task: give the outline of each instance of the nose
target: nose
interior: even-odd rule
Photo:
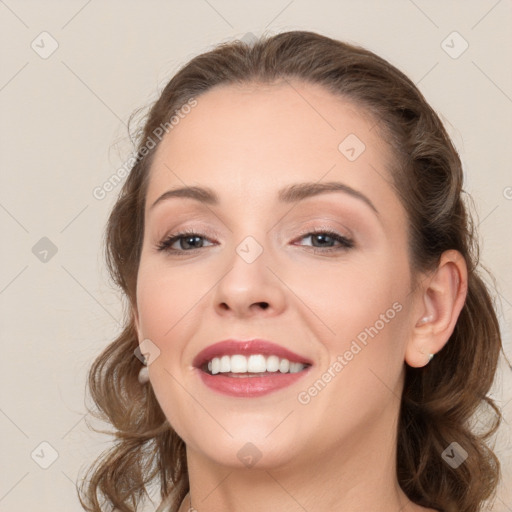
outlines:
[[[279,278],[275,269],[271,268],[270,253],[250,238],[248,244],[241,243],[228,259],[224,274],[215,288],[214,294],[215,308],[218,314],[225,316],[231,316],[239,318],[247,318],[255,316],[274,316],[282,313],[286,306],[285,284]],[[256,255],[262,248],[262,252],[254,260],[246,255],[257,249]]]

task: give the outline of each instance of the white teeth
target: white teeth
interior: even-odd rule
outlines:
[[[291,362],[290,365],[290,373],[295,373],[301,371],[301,370],[303,367],[304,366],[300,363]]]
[[[236,354],[231,356],[227,355],[220,357],[216,357],[207,363],[208,370],[213,374],[224,373],[261,373],[270,372],[274,373],[278,371],[282,373],[296,373],[302,371],[306,365],[301,363],[291,362],[287,359],[279,357],[275,355],[266,356],[259,354],[254,354],[247,357],[240,354]]]
[[[248,362],[246,357],[242,355],[236,354],[231,357],[230,365],[231,367],[230,371],[234,373],[247,373],[247,368]],[[214,358],[213,362],[214,361],[219,358]],[[219,369],[220,371],[220,366]]]
[[[279,359],[276,355],[272,355],[267,358],[266,365],[266,370],[269,372],[277,372],[279,368]]]
[[[247,371],[253,373],[261,373],[267,371],[265,357],[262,355],[250,355],[248,359]]]
[[[224,355],[226,356],[222,356],[220,360],[221,360],[220,369],[219,371],[222,372],[229,372],[231,367],[230,359],[231,361],[231,359],[229,355]]]
[[[281,359],[279,366],[279,369],[281,373],[285,373],[289,372],[290,367],[290,363],[289,360],[285,359]]]

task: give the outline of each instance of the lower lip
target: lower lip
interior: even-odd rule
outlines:
[[[311,367],[308,367],[300,372],[292,373],[280,373],[282,372],[271,373],[267,376],[257,377],[230,377],[220,374],[212,375],[198,369],[201,378],[204,384],[213,390],[226,395],[238,397],[256,397],[266,395],[291,385],[306,375]]]

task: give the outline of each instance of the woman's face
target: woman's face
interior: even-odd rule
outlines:
[[[217,464],[239,467],[257,462],[260,468],[309,463],[318,455],[351,457],[364,447],[385,446],[394,434],[403,380],[404,354],[416,313],[408,259],[406,215],[390,182],[391,150],[378,135],[375,122],[350,103],[313,84],[292,83],[272,86],[220,86],[197,98],[197,103],[163,139],[153,160],[146,200],[144,239],[138,275],[136,320],[140,341],[149,339],[157,358],[149,366],[150,383],[168,420],[193,454]],[[312,364],[291,377],[280,358],[267,358],[274,349],[259,345],[253,352],[265,358],[231,357],[244,351],[220,349],[231,372],[207,376],[194,365],[200,351],[225,339],[243,341],[263,338],[295,354],[297,361]],[[165,192],[184,187],[205,187],[217,197],[217,202],[180,195],[161,197]],[[283,364],[278,371],[259,377],[248,377],[242,371],[245,360],[253,371],[262,364]],[[157,248],[179,231],[195,234],[171,241],[163,251]],[[338,189],[312,194],[316,187],[339,183]]]

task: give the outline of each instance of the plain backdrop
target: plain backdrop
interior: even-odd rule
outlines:
[[[110,438],[88,430],[85,414],[85,376],[94,357],[118,334],[123,311],[120,296],[108,281],[101,244],[105,222],[120,186],[99,201],[92,191],[109,179],[132,153],[125,125],[132,111],[153,101],[175,71],[192,57],[223,41],[294,29],[311,30],[369,48],[399,67],[414,81],[443,120],[460,153],[465,168],[465,188],[475,199],[482,246],[481,260],[496,276],[505,350],[512,361],[511,329],[512,307],[511,233],[512,215],[512,74],[510,64],[512,41],[512,4],[511,0],[451,1],[399,0],[390,1],[320,0],[236,1],[232,0],[134,1],[121,0],[41,1],[1,0],[0,5],[0,72],[1,144],[0,224],[2,236],[0,287],[2,354],[0,409],[1,446],[0,512],[81,510],[73,483],[98,453],[110,445]],[[505,421],[495,442],[509,486],[502,485],[493,511],[512,511],[512,418],[512,369],[502,361],[493,394],[503,408]]]

